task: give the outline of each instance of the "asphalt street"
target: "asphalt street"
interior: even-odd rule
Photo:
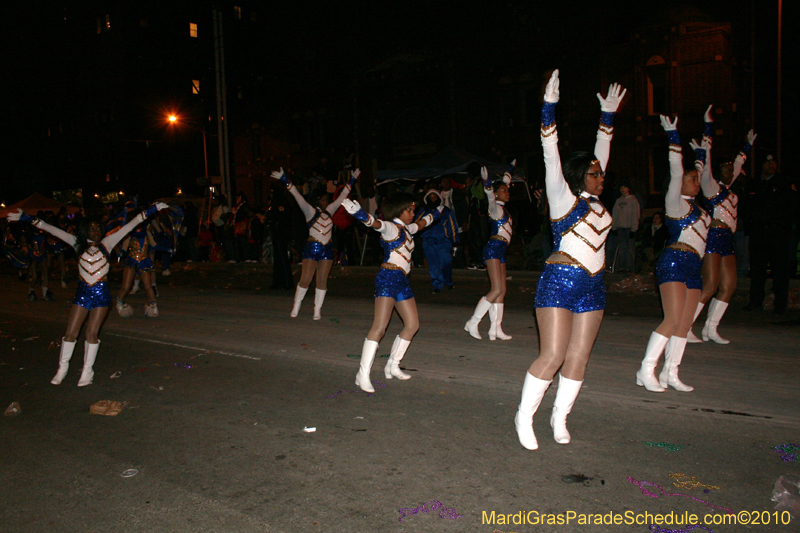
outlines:
[[[18,402],[22,413],[0,419],[0,532],[359,532],[382,531],[647,532],[653,521],[643,514],[710,515],[706,529],[716,532],[800,530],[800,520],[785,524],[787,514],[774,513],[773,484],[781,475],[800,472],[800,450],[794,462],[774,450],[777,445],[800,444],[800,411],[798,407],[800,310],[778,318],[765,311],[740,312],[746,300],[746,279],[719,330],[732,344],[689,345],[681,369],[681,380],[696,387],[693,393],[650,393],[635,385],[634,377],[650,333],[660,321],[658,298],[653,291],[612,293],[582,391],[569,418],[570,445],[555,444],[548,420],[556,389],[553,385],[533,423],[541,448],[530,452],[519,445],[513,422],[524,376],[539,347],[531,305],[538,273],[510,272],[504,327],[513,341],[476,341],[461,330],[479,297],[489,289],[485,272],[457,271],[454,291],[431,295],[425,271],[417,268],[411,278],[418,300],[421,327],[402,365],[414,378],[403,382],[383,379],[384,357],[373,366],[374,395],[359,392],[353,382],[363,339],[372,322],[372,280],[377,267],[333,269],[322,321],[312,321],[313,291],[296,319],[288,318],[293,293],[268,291],[269,271],[264,265],[176,265],[170,278],[159,278],[159,318],[143,317],[144,293],[127,298],[137,315],[124,320],[112,312],[103,329],[93,385],[79,388],[82,339],[63,385],[50,385],[75,286],[54,288],[57,302],[25,302],[26,286],[8,271],[0,270],[0,405]],[[118,416],[90,415],[88,407],[101,400],[129,402]],[[387,354],[401,323],[396,315],[377,353]],[[622,524],[579,524],[587,516],[619,516]],[[769,524],[721,524],[729,510],[741,519]],[[570,523],[532,524],[544,514]],[[111,291],[119,288],[120,271],[114,269]]]

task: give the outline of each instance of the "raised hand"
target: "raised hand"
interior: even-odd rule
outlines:
[[[483,185],[486,188],[490,188],[492,184],[490,179],[489,178],[488,170],[485,166],[481,168],[481,177]]]
[[[18,208],[17,212],[11,212],[7,214],[7,220],[10,222],[31,222],[35,220],[35,217],[27,214],[22,210]]]
[[[550,79],[547,84],[544,95],[544,103],[558,103],[560,95],[559,90],[559,86],[560,82],[559,77],[559,73],[558,69],[555,69],[552,74]]]
[[[278,171],[274,171],[271,173],[271,177],[280,181],[287,187],[291,186],[291,181],[285,173],[283,168],[281,166]]]
[[[607,95],[604,99],[601,94],[597,92],[597,97],[600,103],[601,112],[616,113],[619,106],[627,91],[620,84],[612,83],[609,87]]]
[[[348,186],[352,189],[361,173],[359,168],[354,169],[356,170],[351,171],[350,180],[349,178]]]
[[[156,202],[155,205],[158,211],[169,209],[169,205],[163,202]]]
[[[751,145],[752,146],[757,136],[751,128],[747,134],[747,143]]]
[[[677,130],[678,117],[675,117],[674,121],[670,121],[669,117],[662,115],[660,115],[661,124],[663,129],[668,132]]]
[[[709,123],[710,123],[714,122],[713,117],[711,112],[713,107],[712,103],[707,109],[704,115],[704,122]]]
[[[348,198],[343,200],[342,205],[349,214],[354,215],[363,208],[356,202]]]

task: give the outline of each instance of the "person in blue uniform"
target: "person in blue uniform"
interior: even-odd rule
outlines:
[[[636,375],[636,384],[654,392],[664,392],[668,386],[682,392],[691,392],[693,388],[679,380],[678,369],[682,361],[687,341],[687,335],[694,318],[702,287],[701,271],[707,236],[711,220],[708,214],[696,203],[695,198],[702,189],[707,196],[711,195],[711,180],[710,161],[706,165],[706,159],[710,157],[710,138],[704,138],[701,146],[692,140],[692,145],[695,149],[695,165],[684,170],[680,138],[677,128],[677,116],[673,122],[667,117],[661,116],[662,125],[669,138],[670,179],[665,199],[666,225],[670,233],[668,244],[657,261],[655,272],[664,311],[664,318],[660,325],[651,333],[640,368]],[[659,377],[655,378],[655,369],[662,353],[665,353],[665,362]]]
[[[454,287],[452,273],[453,249],[459,241],[458,235],[459,231],[455,216],[452,210],[445,206],[438,191],[432,189],[426,192],[424,208],[417,218],[421,218],[442,206],[441,215],[439,220],[425,229],[421,234],[424,253],[431,279],[432,289],[433,294],[439,293],[446,288],[451,291]]]
[[[359,370],[354,383],[366,392],[375,392],[369,377],[371,369],[380,342],[392,317],[393,310],[397,310],[403,322],[403,329],[394,341],[384,373],[386,379],[408,380],[411,376],[401,371],[399,365],[420,326],[415,297],[408,279],[411,270],[414,245],[413,235],[433,223],[442,210],[438,209],[413,224],[416,206],[412,194],[401,193],[389,198],[383,206],[383,214],[388,220],[377,220],[362,209],[357,202],[345,198],[342,205],[353,217],[381,234],[381,242],[384,252],[384,261],[375,279],[375,310],[373,324],[363,344]]]
[[[560,379],[550,421],[556,443],[567,444],[572,440],[565,422],[580,391],[593,344],[598,332],[606,304],[606,297],[603,276],[605,265],[605,243],[612,225],[612,216],[598,199],[603,190],[605,173],[609,159],[614,117],[626,91],[619,84],[610,84],[606,98],[597,93],[600,104],[601,114],[594,152],[574,152],[562,165],[559,154],[554,110],[559,99],[559,72],[555,69],[545,88],[541,125],[541,139],[546,170],[545,185],[554,242],[554,251],[550,256],[538,284],[534,303],[539,330],[540,352],[526,373],[515,423],[520,444],[530,450],[538,449],[538,443],[533,428],[533,418],[556,373],[560,371]]]
[[[156,243],[149,221],[138,225],[122,245],[127,250],[126,265],[123,274],[122,286],[116,300],[116,308],[119,315],[124,318],[132,317],[133,309],[125,302],[125,298],[131,290],[135,275],[140,278],[148,299],[144,309],[145,316],[152,318],[158,317],[158,310],[154,288],[154,266],[151,249]]]
[[[62,339],[60,350],[58,371],[50,382],[58,386],[66,376],[78,337],[85,322],[85,350],[83,367],[78,386],[91,385],[94,374],[93,367],[100,345],[98,335],[112,301],[107,279],[110,266],[109,261],[109,251],[146,218],[156,213],[159,209],[166,208],[166,204],[156,203],[117,231],[104,237],[103,225],[98,220],[83,220],[74,236],[39,219],[25,214],[20,210],[7,216],[10,222],[27,222],[39,229],[60,239],[75,249],[78,256],[78,267],[80,278],[75,298],[69,315],[66,333]]]

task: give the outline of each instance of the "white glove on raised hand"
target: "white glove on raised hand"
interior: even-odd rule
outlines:
[[[544,95],[544,101],[547,103],[558,103],[560,95],[559,90],[560,81],[558,75],[559,77],[559,70],[555,69],[552,74],[550,79],[547,84]]]
[[[672,131],[676,131],[677,127],[678,117],[675,117],[674,121],[670,121],[669,117],[662,115],[660,117],[662,128],[667,132]]]
[[[343,200],[342,205],[349,214],[353,215],[362,209],[359,203],[358,203],[353,200],[347,198]]]
[[[689,143],[690,147],[695,151],[698,149],[704,148],[703,147],[700,143],[699,145],[695,139],[692,139]]]
[[[751,128],[747,134],[747,142],[752,146],[757,136]]]
[[[704,115],[704,122],[709,123],[714,122],[713,117],[711,112],[713,107],[712,103],[707,109]]]
[[[272,171],[270,175],[273,179],[280,180],[283,175],[284,175],[284,171],[282,167],[278,170],[274,171]]]
[[[18,222],[20,219],[24,214],[24,212],[20,209],[19,209],[15,212],[11,212],[7,214],[7,221],[12,222]]]
[[[609,87],[606,98],[603,98],[600,93],[597,93],[597,97],[600,103],[601,112],[616,113],[619,106],[627,91],[620,84],[612,83]]]
[[[163,202],[155,202],[155,204],[157,208],[158,211],[169,209],[170,206],[167,204]]]
[[[484,165],[481,169],[481,176],[482,182],[484,187],[487,188],[491,187],[492,184],[490,179],[489,178],[488,169]]]

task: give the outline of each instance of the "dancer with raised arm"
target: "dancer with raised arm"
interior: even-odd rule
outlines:
[[[710,340],[718,344],[729,344],[729,340],[720,336],[717,331],[719,323],[726,311],[736,288],[737,280],[736,258],[733,241],[737,226],[739,197],[730,189],[740,173],[757,135],[750,129],[745,144],[734,160],[721,163],[719,167],[721,176],[719,181],[710,180],[706,205],[712,216],[711,227],[709,228],[702,268],[702,288],[701,297],[694,315],[695,321],[705,305],[710,301],[705,324],[702,330],[702,341],[695,336],[690,328],[687,337],[687,343],[697,343]],[[713,122],[710,105],[705,117],[706,130],[704,135],[712,139]]]
[[[655,272],[664,311],[664,320],[651,334],[641,366],[636,375],[636,384],[654,392],[664,392],[669,385],[680,392],[691,392],[694,388],[685,384],[678,378],[678,369],[683,357],[687,341],[686,337],[694,318],[702,287],[701,274],[702,262],[710,220],[708,214],[696,204],[695,197],[700,192],[702,178],[704,192],[709,195],[711,182],[710,161],[706,165],[706,158],[710,156],[710,139],[704,138],[700,146],[693,140],[691,144],[695,151],[695,165],[689,169],[684,169],[680,138],[677,128],[677,116],[673,122],[667,117],[661,115],[661,123],[669,138],[669,153],[670,179],[665,199],[666,209],[666,225],[670,233],[669,243],[658,259]],[[665,363],[658,379],[654,375],[661,353],[665,353]]]
[[[485,314],[489,313],[491,323],[489,333],[490,340],[511,340],[512,336],[506,335],[502,329],[502,323],[504,312],[504,297],[506,293],[506,251],[511,239],[512,231],[512,220],[505,207],[510,198],[509,186],[511,182],[511,170],[505,173],[502,180],[491,181],[486,167],[481,167],[481,177],[488,202],[490,233],[491,237],[483,249],[482,258],[487,269],[491,285],[489,293],[480,299],[471,318],[467,322],[463,329],[478,340],[482,339],[478,327]]]
[[[515,423],[520,443],[529,450],[538,449],[538,443],[532,427],[534,415],[555,375],[560,369],[560,379],[550,421],[556,443],[567,444],[572,440],[565,421],[581,389],[590,354],[602,320],[606,303],[606,292],[603,279],[605,264],[605,243],[613,221],[610,213],[600,202],[613,134],[613,119],[626,92],[619,84],[611,84],[605,98],[598,93],[601,115],[594,152],[574,152],[565,162],[562,171],[555,120],[555,108],[559,98],[559,72],[555,69],[546,87],[542,111],[541,134],[546,172],[546,190],[555,250],[547,260],[536,291],[535,304],[540,340],[540,353],[526,373]]]
[[[395,308],[403,321],[403,329],[394,341],[384,373],[386,379],[408,380],[411,376],[401,371],[399,365],[420,326],[415,298],[408,279],[411,270],[414,245],[413,235],[430,224],[439,217],[443,206],[414,223],[415,205],[413,197],[405,192],[389,197],[383,207],[383,214],[389,221],[377,220],[361,208],[359,204],[349,199],[344,200],[343,207],[358,220],[381,234],[381,244],[384,250],[384,261],[375,279],[375,308],[373,324],[363,344],[359,370],[354,383],[366,392],[373,393],[374,389],[370,380],[370,372],[379,344],[385,332]]]
[[[116,300],[116,308],[119,315],[124,318],[128,318],[134,315],[133,308],[125,302],[125,298],[131,290],[136,275],[140,278],[144,286],[148,301],[144,308],[145,317],[156,318],[159,314],[156,300],[155,283],[155,275],[152,249],[156,243],[150,222],[141,222],[124,241],[122,246],[127,252],[123,274],[122,286]]]
[[[333,264],[334,256],[333,244],[331,240],[333,225],[332,217],[349,194],[360,174],[359,168],[351,171],[348,184],[344,187],[338,197],[332,203],[329,194],[323,194],[319,199],[316,207],[310,205],[293,184],[282,168],[272,172],[271,176],[284,184],[295,199],[305,217],[309,230],[309,235],[303,250],[301,278],[296,287],[294,302],[290,315],[293,318],[297,317],[303,300],[316,272],[316,282],[313,320],[321,320],[321,310],[327,291],[327,281]]]
[[[84,363],[78,386],[91,385],[94,374],[93,367],[100,345],[98,334],[112,301],[107,279],[109,268],[109,251],[123,238],[145,219],[168,206],[158,201],[119,230],[103,238],[104,228],[99,220],[85,220],[80,223],[75,236],[26,214],[20,210],[7,216],[9,221],[29,222],[37,228],[58,238],[74,248],[78,256],[78,268],[80,277],[76,294],[69,316],[67,330],[62,340],[59,358],[59,368],[51,383],[58,386],[65,377],[82,325],[86,322]]]
[[[605,98],[598,93],[601,115],[594,152],[573,152],[561,167],[555,120],[555,111],[559,96],[559,77],[556,69],[545,87],[541,134],[545,168],[545,184],[554,240],[554,253],[548,258],[536,291],[535,303],[540,345],[539,355],[526,373],[515,423],[520,444],[531,451],[540,447],[533,430],[533,417],[558,370],[561,374],[550,420],[555,441],[562,445],[570,442],[567,420],[583,383],[583,378],[606,305],[606,290],[602,280],[605,263],[605,242],[611,227],[611,215],[600,202],[614,131],[614,117],[627,90],[612,82]]]

